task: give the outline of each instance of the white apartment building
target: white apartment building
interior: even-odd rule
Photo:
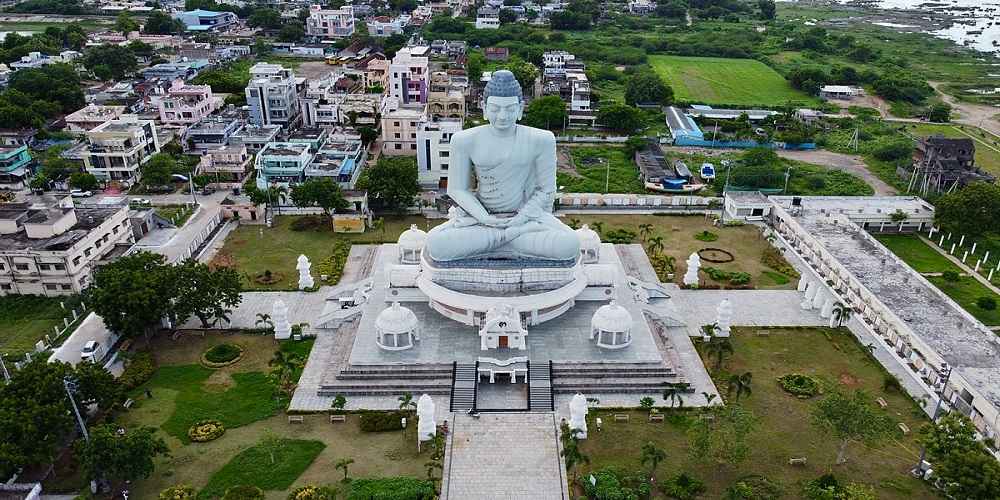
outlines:
[[[241,186],[249,169],[252,155],[248,151],[245,145],[230,145],[215,149],[208,150],[200,159],[196,172],[200,175],[206,175],[213,178],[212,187],[219,189],[226,189]]]
[[[77,111],[65,117],[66,130],[70,132],[81,134],[94,128],[110,120],[118,118],[125,112],[126,106],[102,106],[91,103]]]
[[[416,133],[418,173],[421,186],[427,188],[446,189],[450,157],[450,140],[452,136],[463,129],[463,121],[459,119],[442,119],[435,121],[424,120],[420,122]]]
[[[487,6],[482,6],[477,11],[476,23],[475,25],[476,29],[499,29],[500,25],[499,12],[497,9]]]
[[[198,122],[207,117],[223,106],[223,99],[215,95],[209,85],[189,85],[182,80],[178,79],[173,81],[171,85],[166,91],[165,95],[160,97],[157,104],[161,122],[168,124],[190,125]]]
[[[337,9],[326,9],[319,5],[310,5],[310,14],[306,21],[305,29],[308,36],[323,39],[347,38],[353,35],[355,30],[354,10],[352,6],[347,5]]]
[[[0,204],[0,295],[32,294],[49,296],[74,294],[83,291],[90,283],[95,265],[108,261],[124,253],[135,241],[128,216],[129,210],[127,204],[93,209],[75,209],[72,198],[47,195],[13,203]]]
[[[398,34],[403,34],[405,28],[409,25],[411,17],[405,14],[401,14],[393,18],[386,16],[380,16],[374,17],[367,21],[367,28],[370,35],[376,37],[387,37]]]
[[[304,83],[304,79],[295,77],[294,72],[280,65],[260,62],[250,68],[250,80],[245,90],[249,112],[249,121],[254,125],[260,126],[277,125],[284,127],[292,127],[300,118],[300,112],[298,96],[298,86]]]
[[[397,52],[389,66],[388,71],[389,96],[396,99],[399,103],[404,105],[414,103],[426,103],[429,84],[428,56],[430,47],[421,46],[419,47],[404,47]]]
[[[141,119],[136,115],[123,115],[116,119],[108,121],[86,132],[87,146],[83,154],[84,168],[99,179],[131,185],[138,181],[140,176],[140,167],[147,162],[150,157],[161,150],[154,121]]]

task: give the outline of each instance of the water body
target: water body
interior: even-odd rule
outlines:
[[[1000,2],[984,2],[977,0],[875,0],[874,6],[885,9],[926,11],[930,14],[945,14],[955,20],[951,25],[942,29],[937,29],[927,32],[937,37],[951,40],[959,44],[985,52],[1000,53]],[[904,30],[912,27],[916,31],[923,31],[920,27],[890,22],[874,23],[874,24]],[[852,4],[852,0],[842,0],[841,3]]]

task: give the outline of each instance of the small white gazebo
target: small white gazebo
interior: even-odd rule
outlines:
[[[410,228],[402,232],[399,237],[397,242],[400,253],[400,262],[403,264],[418,264],[421,258],[421,254],[427,239],[427,233],[419,228],[414,223]]]
[[[627,347],[632,341],[631,333],[633,321],[630,311],[613,301],[597,309],[592,318],[590,340],[596,339],[598,347],[609,349],[619,349]]]
[[[591,263],[595,263],[599,261],[600,249],[601,242],[600,237],[597,232],[591,229],[588,225],[584,224],[581,228],[575,230],[580,243],[580,250],[583,263],[587,264]]]
[[[414,342],[419,340],[419,321],[414,313],[408,308],[401,306],[396,301],[390,307],[385,309],[375,319],[376,343],[381,349],[391,351],[400,351],[414,347]]]

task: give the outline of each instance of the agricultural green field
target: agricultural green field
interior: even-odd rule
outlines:
[[[771,106],[782,105],[792,101],[802,104],[816,104],[816,99],[791,87],[783,77],[771,68],[756,60],[703,57],[689,57],[658,55],[652,55],[648,58],[651,66],[674,90],[676,99],[680,101],[694,101],[709,104],[732,105],[762,105]]]

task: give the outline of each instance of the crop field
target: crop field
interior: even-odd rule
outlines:
[[[691,101],[709,104],[742,105],[781,105],[792,101],[803,104],[815,104],[817,99],[795,89],[778,73],[761,62],[750,59],[730,59],[724,58],[651,55],[648,62],[654,69],[674,90],[676,99],[680,101]]]

